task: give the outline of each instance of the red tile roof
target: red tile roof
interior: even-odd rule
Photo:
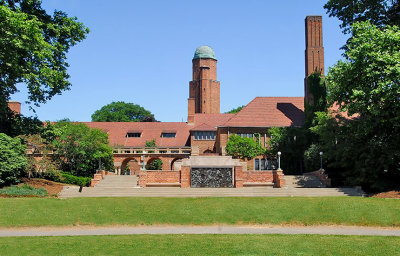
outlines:
[[[298,126],[304,125],[304,97],[256,97],[239,112],[221,126],[238,127],[275,127]]]
[[[199,125],[206,124],[210,126],[215,127],[219,126],[223,124],[235,115],[236,114],[195,114],[194,120],[195,126],[195,127]]]
[[[157,147],[182,147],[187,145],[190,127],[186,123],[180,122],[85,122],[90,128],[98,128],[108,133],[111,146],[125,146],[138,147],[145,146],[146,141],[154,140],[155,138]],[[142,137],[134,138],[127,138],[126,136],[127,132],[140,132]],[[162,138],[160,134],[164,132],[169,133],[176,132],[176,138]]]

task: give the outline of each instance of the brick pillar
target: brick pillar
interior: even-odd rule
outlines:
[[[274,170],[273,173],[273,177],[274,183],[276,188],[280,188],[284,186],[285,185],[285,181],[283,172],[280,168],[279,170]]]
[[[234,167],[235,175],[235,187],[237,188],[241,188],[243,187],[244,177],[243,166],[236,166]]]
[[[324,49],[323,44],[322,21],[322,16],[307,16],[305,20],[305,41],[306,45],[305,56],[305,101],[310,104],[313,104],[313,95],[309,91],[307,80],[308,76],[315,72],[321,72],[322,77],[324,74]]]
[[[142,170],[140,170],[139,173],[138,185],[141,187],[146,187],[147,181],[147,172]]]
[[[181,188],[189,188],[190,186],[190,166],[182,166],[181,169],[181,179],[180,177],[181,184]]]

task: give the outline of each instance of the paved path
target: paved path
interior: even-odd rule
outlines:
[[[400,236],[400,228],[389,228],[357,227],[345,226],[324,226],[302,227],[268,226],[143,226],[135,227],[119,226],[117,227],[65,227],[55,228],[57,227],[47,228],[43,227],[37,228],[4,229],[0,229],[0,237],[13,236],[70,236],[93,235],[126,235],[149,234],[294,234],[308,234],[331,235],[349,235],[372,236]]]
[[[122,187],[84,187],[82,193],[79,193],[79,187],[71,186],[65,186],[63,190],[59,195],[60,198],[83,197],[316,197],[339,196],[363,196],[363,192],[353,188],[279,188],[259,187],[237,188],[184,188],[164,187],[136,188],[132,187],[128,188]]]

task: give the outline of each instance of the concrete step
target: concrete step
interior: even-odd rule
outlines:
[[[79,187],[66,187],[59,196],[63,198],[74,197],[290,197],[294,196],[299,197],[341,196],[361,196],[364,194],[357,189],[349,188],[309,188],[292,189],[262,188],[239,188],[241,189],[231,188],[226,189],[210,188],[189,188],[185,189],[177,188],[110,188],[84,188],[81,194],[78,191]]]

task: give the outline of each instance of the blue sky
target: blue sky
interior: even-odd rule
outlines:
[[[340,59],[342,52],[339,48],[344,45],[346,38],[339,29],[339,21],[335,18],[329,18],[322,6],[327,1],[315,0],[300,1],[296,0],[281,1],[251,0],[244,1],[228,0],[212,1],[208,0],[198,1],[177,0],[163,1],[148,0],[144,1],[120,0],[116,1],[94,0],[43,0],[43,6],[51,13],[56,9],[65,11],[70,16],[75,16],[92,30],[86,40],[73,47],[68,54],[70,80],[72,84],[71,90],[65,92],[36,109],[39,119],[53,121],[66,118],[76,121],[90,121],[94,111],[113,101],[123,101],[138,104],[150,110],[159,121],[186,121],[187,111],[188,85],[191,79],[192,59],[196,46],[209,45],[214,49],[218,62],[218,79],[221,83],[221,112],[225,112],[240,105],[245,105],[257,96],[304,96],[304,59],[305,41],[304,20],[307,15],[322,15],[325,52],[325,66],[326,70]],[[12,100],[26,101],[26,91],[21,84],[20,92],[12,96]],[[24,115],[34,115],[24,103],[22,109]]]

